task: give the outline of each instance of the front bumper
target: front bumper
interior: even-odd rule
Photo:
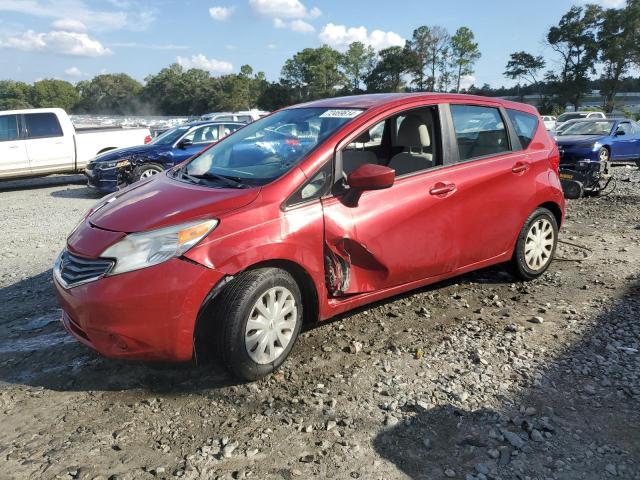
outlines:
[[[580,148],[576,147],[567,147],[559,146],[560,160],[560,165],[569,164],[575,164],[576,162],[587,161],[595,162],[599,161],[598,156],[598,152],[593,150],[591,147]]]
[[[199,310],[209,292],[225,275],[220,272],[182,259],[173,259],[156,266],[113,276],[108,276],[92,282],[66,289],[54,278],[56,292],[63,311],[62,321],[67,331],[78,340],[106,357],[156,361],[187,361],[192,358],[194,331]]]
[[[87,178],[87,186],[100,192],[109,193],[117,191],[119,186],[119,173],[117,168],[107,169],[105,170],[89,166],[85,169],[84,173]]]

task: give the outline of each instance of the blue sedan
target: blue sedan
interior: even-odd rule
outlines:
[[[561,165],[573,165],[579,162],[620,162],[640,159],[640,126],[635,122],[624,119],[599,119],[589,120],[578,120],[556,137],[561,159]]]
[[[97,157],[86,166],[85,173],[88,179],[88,186],[102,192],[113,192],[126,185],[161,172],[187,159],[236,130],[246,125],[238,122],[202,121],[175,127],[163,133],[157,137],[149,144],[109,151]]]

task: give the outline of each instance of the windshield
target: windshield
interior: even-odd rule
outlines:
[[[582,118],[586,117],[586,114],[576,113],[565,113],[560,115],[557,119],[558,122],[565,122],[569,120]]]
[[[615,122],[611,121],[583,121],[574,123],[567,128],[562,133],[563,136],[568,135],[609,135],[613,127]]]
[[[207,184],[234,186],[239,188],[264,185],[283,175],[296,165],[313,149],[341,127],[362,113],[362,110],[348,109],[304,108],[294,108],[281,111],[250,124],[239,130],[195,158],[179,170],[175,171],[174,175],[184,180]]]
[[[185,133],[189,130],[190,126],[182,126],[178,127],[175,127],[166,131],[151,141],[150,144],[157,145],[167,145],[172,144],[176,141]]]

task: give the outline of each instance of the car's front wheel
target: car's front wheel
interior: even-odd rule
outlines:
[[[133,174],[133,182],[148,178],[162,172],[164,170],[163,166],[155,163],[145,163],[135,168]]]
[[[255,380],[265,376],[277,369],[285,361],[293,346],[301,328],[303,311],[301,292],[294,278],[285,270],[274,268],[263,268],[244,272],[231,281],[214,301],[212,312],[214,326],[210,334],[216,338],[218,356],[227,368],[238,377],[248,380]]]
[[[550,265],[554,257],[558,239],[558,225],[555,217],[552,212],[545,208],[538,208],[527,219],[519,234],[512,260],[512,269],[517,276],[524,280],[532,280],[542,275]]]

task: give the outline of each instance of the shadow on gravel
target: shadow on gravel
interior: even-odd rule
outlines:
[[[433,408],[417,406],[409,408],[410,422],[401,423],[382,432],[373,441],[375,450],[411,478],[417,480],[456,478],[480,479],[487,478],[548,478],[601,480],[607,478],[640,479],[640,354],[638,347],[640,336],[640,284],[635,283],[621,296],[616,305],[598,318],[597,326],[584,333],[535,379],[525,379],[526,389],[513,397],[509,395],[499,411],[485,409],[466,411],[450,405]],[[624,330],[624,339],[637,339],[634,345],[625,344],[620,339]],[[515,367],[511,375],[521,375]]]
[[[8,180],[0,182],[0,192],[35,189],[42,188],[49,188],[59,186],[85,184],[86,182],[86,176],[79,174],[72,175],[56,175],[44,177],[39,177],[17,180]]]
[[[105,195],[87,187],[84,188],[77,188],[58,190],[51,192],[51,196],[55,198],[85,199],[99,199]]]

